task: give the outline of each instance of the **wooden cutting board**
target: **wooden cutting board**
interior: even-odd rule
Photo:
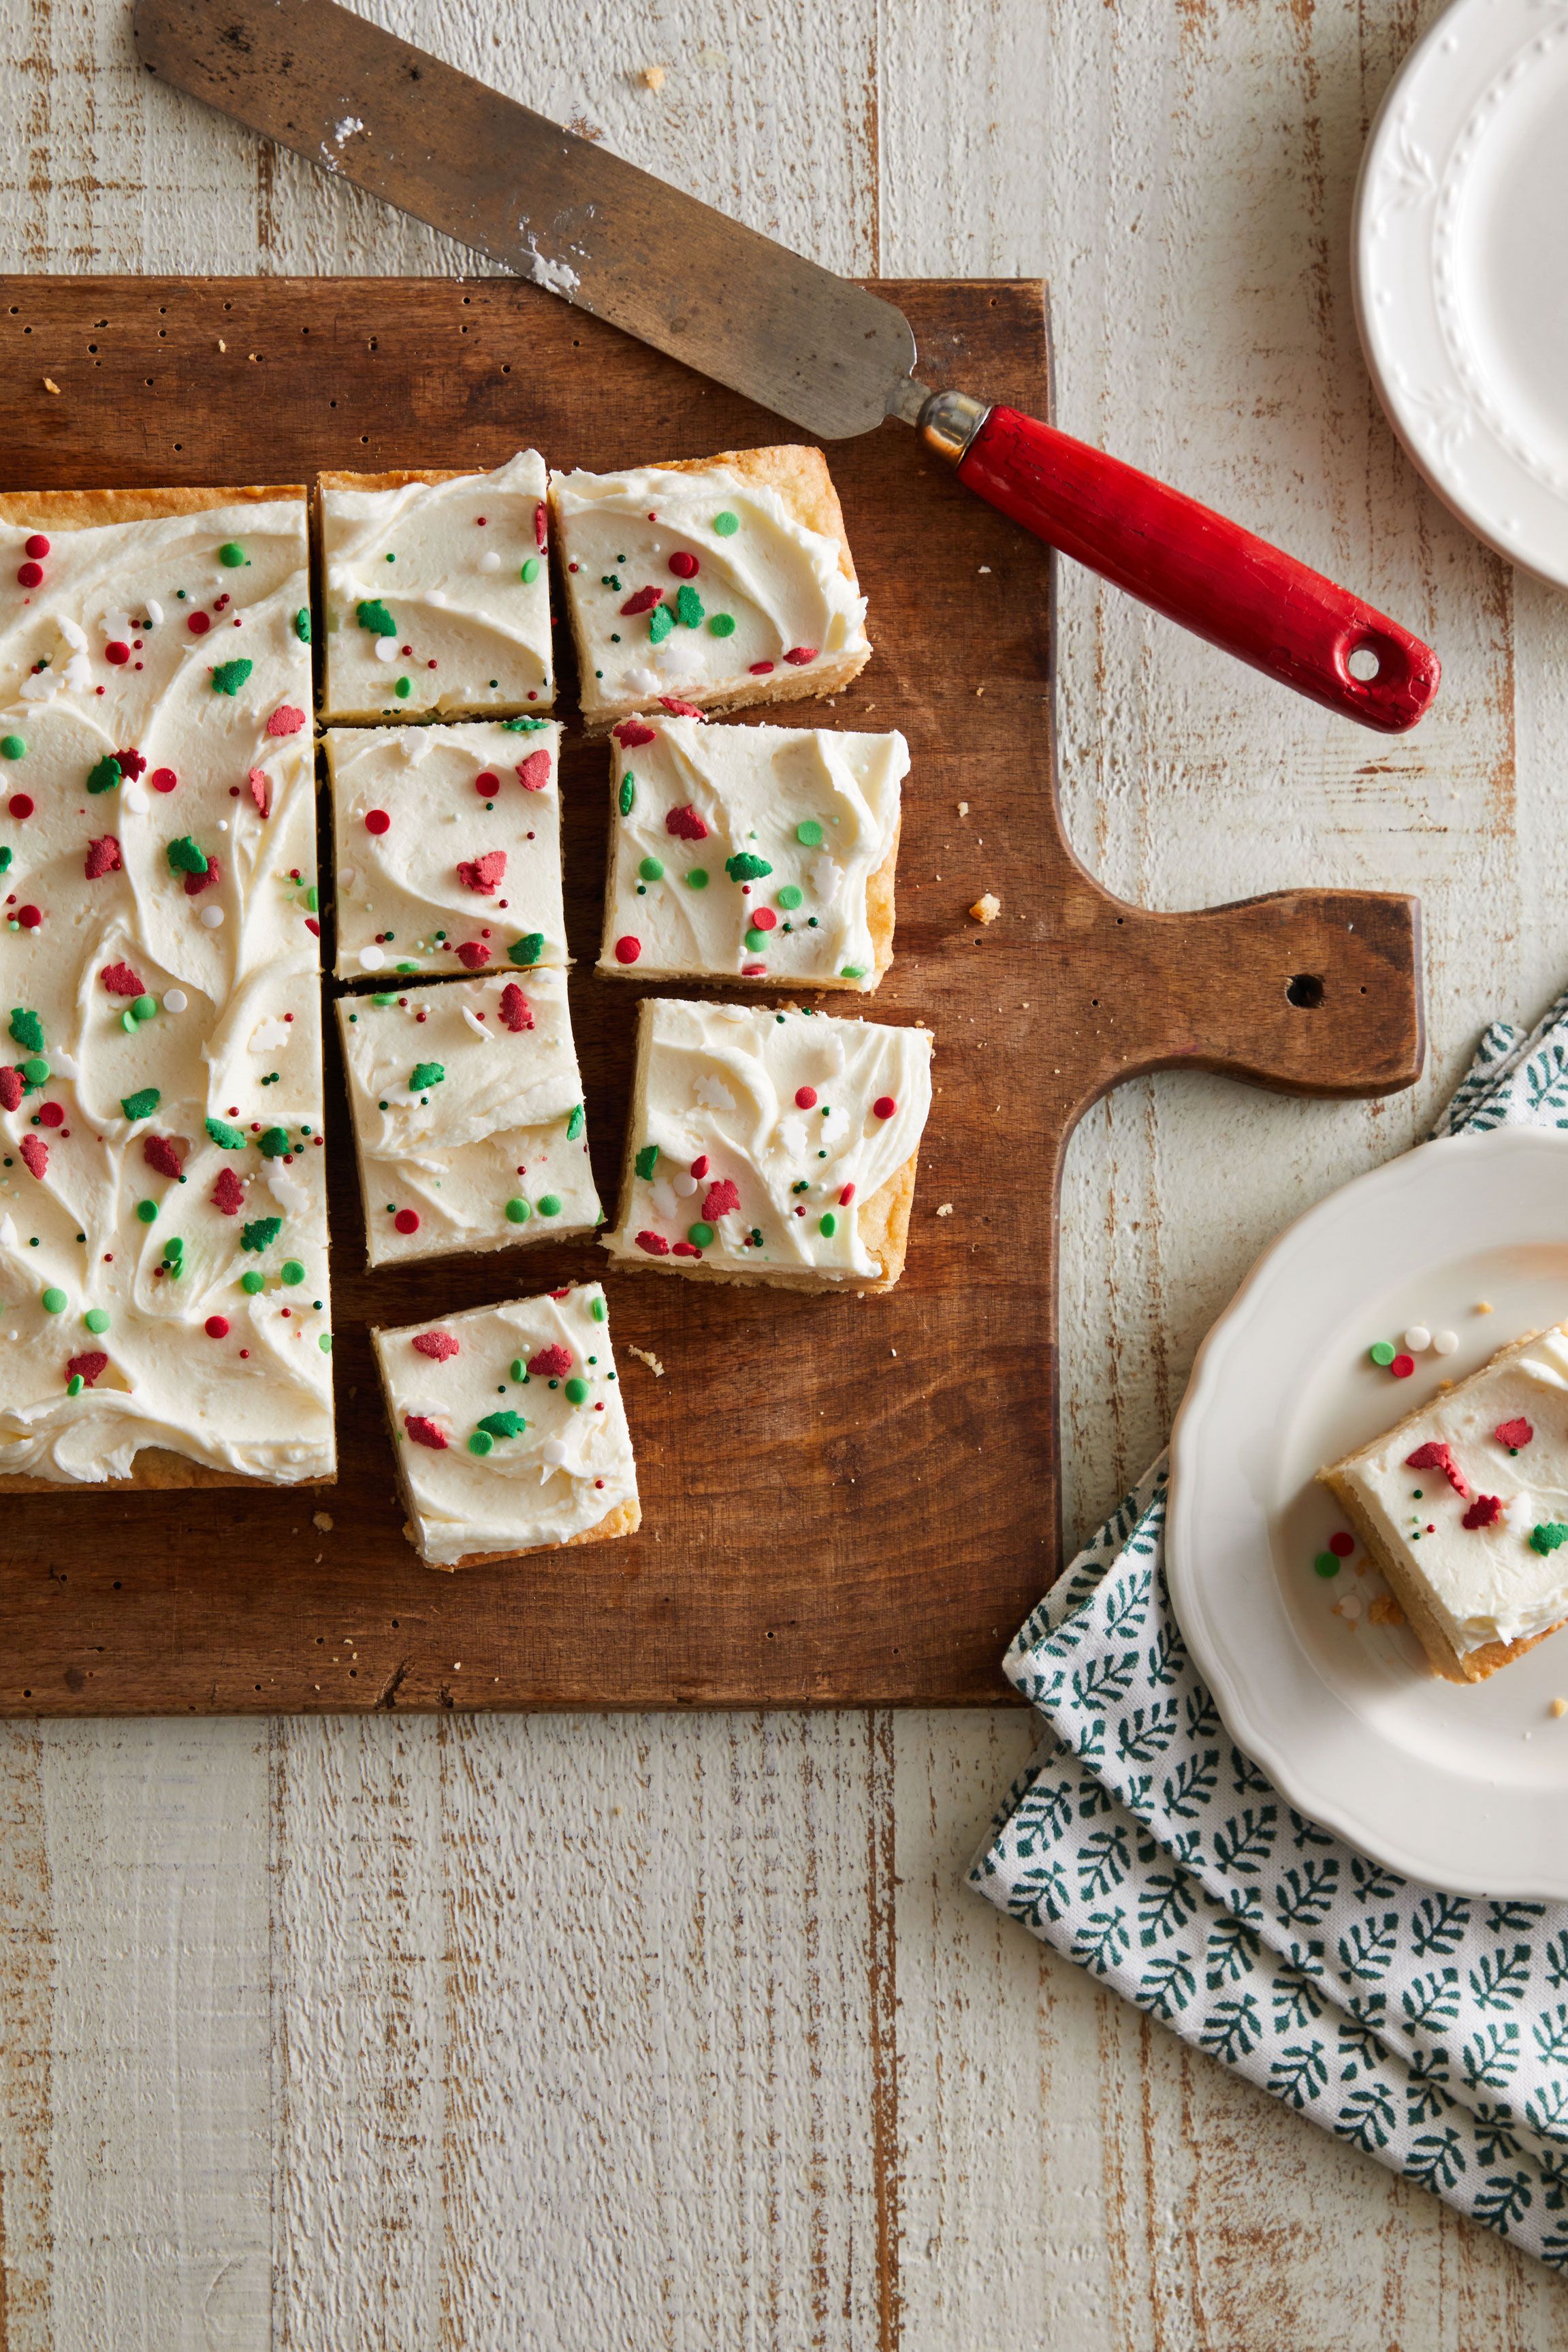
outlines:
[[[1412,1083],[1422,1060],[1416,902],[1402,897],[1299,890],[1189,916],[1142,912],[1106,895],[1068,847],[1055,799],[1051,719],[1051,557],[976,499],[899,425],[829,449],[870,611],[874,659],[833,710],[796,705],[789,719],[902,729],[910,741],[894,969],[865,1009],[876,1019],[927,1021],[938,1048],[906,1274],[891,1297],[860,1302],[611,1276],[612,1317],[644,1502],[639,1538],[449,1577],[421,1569],[404,1538],[365,1326],[418,1319],[606,1271],[593,1244],[542,1245],[371,1276],[363,1271],[362,1228],[340,1071],[328,1070],[340,1479],[333,1490],[48,1495],[8,1503],[0,1571],[0,1712],[16,1715],[377,1708],[990,1703],[1005,1697],[1000,1651],[1059,1568],[1056,1323],[1057,1192],[1065,1141],[1086,1106],[1124,1076],[1186,1064],[1309,1094],[1376,1094]],[[320,468],[491,465],[532,443],[555,465],[608,467],[799,436],[775,418],[525,285],[507,280],[47,278],[0,279],[0,488],[308,481]],[[606,754],[570,740],[562,768],[573,1006],[600,1191],[613,1202],[631,1063],[633,990],[594,977],[607,825]],[[1048,330],[1039,282],[892,284],[916,331],[924,374],[1048,413]],[[988,889],[1003,914],[982,928],[965,910]]]

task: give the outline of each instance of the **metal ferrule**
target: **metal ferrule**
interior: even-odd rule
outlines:
[[[959,462],[989,413],[991,404],[984,403],[960,392],[942,391],[931,394],[921,408],[917,428],[925,445],[952,465]]]

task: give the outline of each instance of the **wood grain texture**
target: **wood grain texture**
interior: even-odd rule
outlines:
[[[1565,2352],[1563,2290],[1536,2266],[1186,2052],[960,1889],[956,1874],[1030,1737],[1021,1715],[905,1712],[873,1719],[824,1712],[790,1727],[815,1796],[763,1817],[773,1726],[745,1717],[282,1719],[271,1732],[271,1823],[237,1801],[242,1775],[185,1773],[178,1726],[151,1728],[145,1776],[69,1773],[63,1809],[97,1808],[110,1847],[135,1853],[147,1804],[178,1805],[183,1852],[225,1845],[231,1886],[270,1888],[271,2066],[273,2135],[233,2199],[274,2196],[274,2310],[230,2345],[450,2347],[442,2276],[548,2256],[591,2169],[610,2184],[614,2213],[593,2244],[644,2347],[885,2344],[949,2352]],[[1061,568],[1058,626],[1063,790],[1074,844],[1103,881],[1147,905],[1179,908],[1309,878],[1423,893],[1433,1057],[1420,1097],[1369,1111],[1248,1093],[1207,1076],[1137,1080],[1090,1113],[1070,1150],[1063,1196],[1062,1381],[1067,1526],[1091,1526],[1161,1441],[1197,1342],[1253,1254],[1291,1214],[1415,1135],[1490,1012],[1539,1008],[1563,979],[1568,861],[1557,803],[1568,716],[1568,630],[1561,600],[1474,550],[1409,476],[1375,410],[1353,341],[1344,255],[1353,170],[1370,110],[1438,0],[1137,9],[1061,0],[856,1],[808,20],[784,1],[667,0],[659,16],[560,0],[491,17],[444,0],[382,0],[379,19],[843,269],[1051,278],[1061,423],[1232,510],[1410,619],[1446,657],[1436,713],[1391,759]],[[431,272],[466,257],[133,78],[120,0],[4,0],[16,70],[0,86],[0,256],[12,268]],[[162,1966],[172,1878],[148,1876],[128,1916],[47,1864],[42,1794],[56,1767],[118,1729],[17,1726],[0,1750],[4,2062],[0,2074],[0,2226],[8,2347],[97,2347],[97,2315],[54,2294],[53,2165],[82,2162],[79,2126],[54,2139],[53,1950],[61,1929],[118,1969],[140,2069],[110,2074],[94,2124],[104,2176],[134,2177],[138,2083],[167,2100],[166,2053],[138,1989]],[[507,1959],[516,2048],[497,2037],[512,2170],[457,2237],[444,2221],[442,1921],[462,1908]],[[712,1904],[741,1856],[801,1899],[735,1916],[659,1973],[664,2055],[645,2005],[584,2007],[570,1955]],[[507,1749],[507,1786],[533,1825],[525,1897],[506,1908],[491,1894],[492,1822],[450,1834],[438,1802],[441,1742],[478,1730]],[[648,2167],[658,2065],[670,2065],[722,2146],[722,2196],[661,2210]],[[788,2016],[823,2055],[821,2121],[768,2099],[747,2029],[753,2007]],[[591,2304],[563,2287],[510,2340],[604,2352]],[[598,1863],[606,1791],[643,1776],[655,1828],[614,1849],[615,1910]],[[878,2131],[831,2071],[872,2039],[872,1961],[884,1993]],[[573,2126],[578,2059],[633,2127],[606,2141]],[[894,2264],[876,2292],[860,2258],[879,2227]],[[811,2306],[805,2337],[770,2336],[770,2312]],[[227,2053],[196,2012],[185,2063]],[[205,2166],[200,2118],[182,2132],[183,2164]],[[113,2352],[160,2352],[131,2321]]]

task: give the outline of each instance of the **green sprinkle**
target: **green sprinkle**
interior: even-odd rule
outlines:
[[[251,675],[254,666],[248,658],[237,658],[215,666],[212,672],[212,687],[216,693],[231,697],[235,696]]]
[[[9,869],[13,857],[13,852],[11,846],[7,845],[0,848],[0,874]]]
[[[792,884],[786,884],[779,888],[777,894],[777,902],[780,908],[791,911],[802,905],[803,892],[800,887]]]
[[[495,1441],[490,1433],[481,1428],[476,1430],[468,1437],[467,1447],[471,1454],[484,1457],[492,1452]]]
[[[281,1278],[285,1285],[295,1287],[305,1281],[307,1270],[298,1260],[289,1259],[285,1262],[281,1269]]]
[[[208,1137],[223,1150],[238,1150],[246,1148],[246,1138],[242,1130],[221,1119],[209,1116],[204,1122]]]
[[[708,625],[710,633],[716,638],[724,639],[733,635],[737,625],[733,616],[724,612],[711,616]]]
[[[664,869],[661,861],[655,857],[646,856],[640,861],[639,874],[645,882],[656,882],[664,878]]]
[[[1556,1522],[1548,1522],[1537,1526],[1532,1529],[1530,1538],[1531,1547],[1540,1555],[1546,1556],[1568,1541],[1568,1525]]]
[[[319,1334],[318,1344],[320,1351],[324,1353],[331,1353],[333,1345],[332,1335],[329,1333]]]
[[[397,635],[396,622],[383,602],[373,599],[360,601],[357,606],[357,619],[360,625],[379,638]]]
[[[796,839],[801,845],[810,847],[820,846],[823,839],[823,828],[819,821],[808,819],[800,822],[796,828]]]
[[[505,1214],[508,1222],[517,1224],[525,1223],[532,1214],[530,1204],[526,1200],[519,1197],[514,1197],[506,1202]]]
[[[620,813],[623,817],[630,814],[635,803],[636,789],[634,774],[628,771],[622,777],[619,790],[618,803]]]
[[[740,529],[739,519],[732,510],[725,509],[714,516],[712,527],[717,535],[727,538],[735,535]]]
[[[513,942],[508,951],[510,960],[514,964],[526,968],[537,963],[545,945],[544,934],[532,932]]]
[[[864,976],[864,968],[846,964],[841,971],[840,976],[845,979],[857,980]]]
[[[689,582],[685,582],[678,589],[676,599],[677,617],[682,625],[693,628],[697,627],[705,617],[705,608],[698,593]]]
[[[649,618],[650,639],[655,645],[662,643],[672,632],[675,624],[675,612],[669,604],[661,604],[652,609]]]
[[[709,875],[707,869],[698,866],[689,870],[685,877],[685,885],[689,887],[699,890],[706,887],[709,880]]]
[[[255,1296],[263,1291],[266,1286],[266,1276],[258,1269],[248,1269],[240,1276],[240,1286],[247,1295]]]
[[[43,1290],[41,1301],[44,1310],[51,1314],[57,1314],[64,1311],[68,1304],[67,1294],[59,1288],[51,1286]]]
[[[205,876],[209,869],[209,860],[192,836],[185,835],[170,842],[166,848],[166,858],[171,871],[185,873],[196,877]]]
[[[304,902],[310,912],[314,913],[319,911],[319,891],[316,886],[311,886],[306,890]]]
[[[311,643],[311,618],[308,608],[301,608],[295,614],[293,625],[297,638],[299,642],[308,645]]]
[[[444,1066],[437,1062],[420,1062],[413,1066],[409,1082],[411,1090],[420,1093],[444,1081],[445,1074]]]
[[[520,1358],[512,1360],[509,1370],[509,1377],[515,1381],[526,1383],[528,1379],[526,1361]]]
[[[530,584],[538,578],[541,566],[541,559],[537,555],[527,558],[521,567],[520,577],[523,584]]]
[[[0,755],[8,761],[19,761],[26,755],[28,746],[22,737],[14,733],[8,733],[0,739]]]
[[[412,681],[407,676],[398,677],[394,685],[394,693],[400,698],[407,698],[412,692]]]
[[[157,1015],[159,1009],[157,1000],[150,994],[144,994],[134,999],[128,1009],[137,1023],[145,1023]]]
[[[156,1220],[159,1213],[157,1203],[150,1198],[138,1202],[135,1213],[139,1220],[145,1224],[150,1224]]]
[[[764,950],[768,943],[768,935],[764,931],[749,927],[745,935],[745,944],[748,951],[755,954]]]
[[[395,1002],[395,996],[390,992],[378,992],[373,994],[371,1001],[374,1006],[382,1007],[392,1005]]]
[[[1380,1341],[1372,1345],[1368,1351],[1371,1362],[1380,1367],[1386,1367],[1393,1362],[1396,1350],[1391,1343],[1385,1341]]]
[[[225,542],[217,551],[219,562],[226,568],[242,568],[247,561],[243,548],[235,542]]]
[[[528,1426],[522,1416],[512,1410],[501,1410],[483,1417],[477,1426],[494,1438],[504,1439],[515,1438]]]
[[[111,755],[104,755],[89,769],[87,780],[87,789],[89,794],[96,794],[115,789],[122,782],[122,772],[119,761]]]
[[[568,1140],[577,1140],[583,1132],[585,1125],[585,1107],[580,1102],[569,1115],[566,1131]]]
[[[267,1159],[281,1158],[290,1151],[289,1139],[286,1129],[281,1127],[273,1127],[264,1130],[259,1139],[259,1148]]]
[[[607,1313],[606,1304],[602,1297],[595,1297],[591,1303],[591,1313],[593,1320],[602,1323],[606,1320]]]
[[[1314,1571],[1318,1577],[1326,1580],[1337,1576],[1340,1572],[1342,1565],[1340,1559],[1331,1551],[1321,1551],[1315,1557],[1313,1562]]]
[[[78,1374],[72,1374],[68,1382],[68,1396],[74,1397],[82,1392],[84,1383],[82,1376]]]
[[[242,1229],[240,1243],[242,1250],[259,1254],[267,1249],[277,1237],[281,1230],[283,1221],[281,1216],[270,1216],[247,1223]]]
[[[540,1214],[549,1217],[552,1217],[559,1213],[562,1204],[559,1197],[552,1192],[548,1192],[539,1198],[538,1208]]]
[[[106,1310],[95,1307],[87,1311],[84,1318],[85,1326],[90,1333],[101,1334],[110,1328],[110,1318]]]
[[[523,732],[538,730],[555,723],[549,719],[523,716],[500,722],[502,731]]]
[[[698,1220],[688,1228],[687,1237],[690,1242],[701,1249],[710,1246],[715,1239],[715,1229],[708,1222]]]
[[[653,1178],[659,1157],[659,1147],[655,1144],[649,1144],[639,1150],[635,1156],[634,1170],[638,1178],[646,1181]]]
[[[12,1009],[9,1024],[9,1034],[16,1043],[35,1052],[42,1052],[46,1042],[41,1018],[37,1013],[24,1007]]]
[[[726,872],[732,880],[737,884],[765,877],[773,872],[771,866],[758,856],[747,852],[732,855],[726,862]]]
[[[831,1210],[823,1213],[819,1221],[819,1231],[823,1236],[831,1238],[837,1231],[837,1221],[835,1213]]]
[[[127,1119],[134,1122],[151,1117],[158,1108],[161,1100],[161,1092],[157,1087],[149,1086],[136,1091],[120,1099],[121,1111]]]
[[[164,1248],[165,1262],[178,1263],[183,1259],[184,1244],[182,1237],[176,1235],[170,1238],[166,1243]]]

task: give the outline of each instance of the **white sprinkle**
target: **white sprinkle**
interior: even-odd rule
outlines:
[[[140,785],[134,784],[127,788],[123,797],[123,804],[133,813],[146,813],[151,805],[147,793]]]
[[[479,558],[478,570],[483,573],[491,574],[500,572],[502,558],[491,549]]]
[[[464,1021],[472,1033],[486,1042],[494,1042],[493,1035],[485,1023],[467,1005],[460,1008]]]
[[[177,1013],[186,1010],[188,1001],[185,992],[176,987],[166,992],[162,1000],[163,1010]]]
[[[357,878],[356,869],[350,868],[341,869],[339,877],[340,887],[347,891],[352,891]]]
[[[415,728],[405,732],[402,747],[404,759],[408,764],[416,765],[422,762],[431,748],[432,737],[427,730],[421,728]]]
[[[150,624],[154,626],[161,625],[164,618],[163,609],[156,600],[148,599],[146,606],[147,616]]]
[[[227,833],[230,828],[228,821],[220,819],[217,824],[217,830],[221,833]]]
[[[427,604],[439,609],[444,609],[449,602],[445,593],[436,588],[427,592],[425,599]]]
[[[690,1198],[698,1191],[698,1181],[687,1173],[681,1173],[673,1178],[673,1189],[680,1198]]]
[[[542,1450],[545,1463],[552,1467],[563,1467],[568,1458],[568,1451],[564,1443],[557,1438],[547,1442]]]
[[[379,637],[375,642],[374,650],[376,657],[384,663],[389,663],[396,657],[398,651],[398,639],[394,636]]]
[[[67,644],[74,650],[84,650],[89,643],[85,631],[73,618],[60,614],[57,618],[57,626]]]
[[[16,1247],[18,1241],[18,1233],[13,1217],[8,1213],[0,1223],[0,1245],[8,1248]]]
[[[210,907],[201,911],[200,919],[202,925],[211,930],[214,930],[222,926],[225,920],[225,912],[221,907]]]
[[[380,945],[371,944],[360,950],[360,961],[362,969],[369,971],[377,971],[384,966],[386,960],[384,950]]]
[[[1406,1349],[1412,1353],[1422,1353],[1431,1345],[1432,1336],[1427,1327],[1415,1325],[1406,1329],[1403,1336],[1403,1343]]]
[[[1433,1335],[1431,1344],[1435,1352],[1445,1357],[1457,1351],[1459,1344],[1458,1334],[1450,1329],[1440,1329]]]

